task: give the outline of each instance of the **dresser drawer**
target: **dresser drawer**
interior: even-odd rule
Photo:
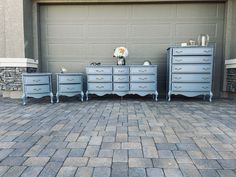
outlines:
[[[114,91],[128,91],[129,89],[129,83],[114,83]]]
[[[156,67],[130,67],[130,74],[155,74],[157,70]]]
[[[40,84],[48,84],[49,82],[49,76],[24,76],[25,84],[33,84],[31,85]]]
[[[172,72],[175,73],[211,73],[212,69],[211,66],[211,64],[181,64],[183,65],[179,64],[173,64],[172,67]]]
[[[113,81],[116,82],[129,82],[129,75],[113,75]]]
[[[49,85],[36,85],[32,86],[28,85],[29,86],[25,86],[25,89],[26,93],[31,94],[43,93],[47,93],[50,92],[50,88]]]
[[[78,92],[82,91],[82,85],[80,84],[67,84],[63,85],[59,85],[59,91],[62,92]]]
[[[209,74],[172,74],[172,82],[211,82],[211,75]]]
[[[112,83],[88,83],[88,90],[93,91],[112,91]]]
[[[155,82],[156,80],[156,75],[131,75],[130,77],[130,81],[133,82]]]
[[[211,63],[212,61],[212,56],[174,56],[173,59],[173,61],[171,62],[176,63]]]
[[[156,89],[155,83],[130,83],[130,90],[133,91],[155,91]]]
[[[113,67],[113,74],[129,74],[129,68],[127,67]]]
[[[198,92],[203,91],[209,91],[211,90],[211,86],[210,83],[172,83],[172,90],[175,91],[200,91]]]
[[[70,76],[64,76],[66,75],[60,76],[59,74],[58,78],[59,76],[59,83],[81,83],[82,81],[82,76],[74,76],[76,75]]]
[[[213,55],[213,49],[211,48],[173,48],[173,55]]]
[[[87,74],[112,74],[112,67],[87,67],[86,70]]]
[[[112,82],[112,75],[88,75],[88,79],[87,77],[88,81],[89,82]]]

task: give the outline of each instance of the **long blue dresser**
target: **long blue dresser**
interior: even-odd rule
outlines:
[[[89,94],[95,94],[101,96],[108,94],[115,94],[120,96],[124,96],[128,94],[136,94],[142,96],[150,95],[154,95],[156,102],[158,97],[157,86],[157,65],[151,65],[147,66],[139,65],[126,65],[124,66],[103,65],[99,66],[86,66],[87,80],[87,86],[86,99],[88,100]]]
[[[213,57],[213,48],[209,47],[172,47],[168,49],[167,59],[168,57],[167,72],[167,76],[168,100],[171,101],[171,95],[182,95],[190,97],[201,95],[209,95],[209,100],[211,103],[213,94],[212,91],[212,79]]]

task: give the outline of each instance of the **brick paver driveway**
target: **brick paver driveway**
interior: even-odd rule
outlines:
[[[31,177],[35,176],[46,177],[54,176],[65,177],[69,176],[92,177],[178,177],[183,176],[196,177],[200,176],[207,177],[236,177],[236,101],[224,100],[216,100],[211,103],[199,100],[189,100],[185,101],[177,100],[170,102],[163,101],[155,102],[148,100],[136,100],[128,99],[124,100],[114,99],[92,100],[82,103],[75,100],[70,100],[57,104],[48,104],[49,101],[29,102],[26,106],[22,106],[20,101],[11,100],[0,98],[0,176],[16,177],[14,176]]]

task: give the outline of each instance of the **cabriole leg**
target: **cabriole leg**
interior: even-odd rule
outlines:
[[[88,101],[88,91],[86,91],[86,101]]]
[[[51,91],[50,95],[51,99],[51,103],[53,104],[53,93]]]
[[[155,101],[158,101],[158,93],[159,92],[155,91]]]
[[[59,95],[58,91],[56,95],[57,103],[59,103]]]
[[[26,98],[27,99],[25,94],[23,94],[22,99],[23,101],[23,105],[26,105],[26,100],[27,102]]]
[[[212,102],[213,93],[211,91],[210,93],[209,102]]]
[[[82,92],[81,90],[81,100],[83,103],[84,94],[83,90]]]
[[[169,90],[168,95],[168,101],[171,101],[171,92]]]

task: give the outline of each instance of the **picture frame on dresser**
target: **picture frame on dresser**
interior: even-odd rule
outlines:
[[[194,46],[189,46],[185,47],[171,47],[167,49],[167,86],[168,92],[167,90],[168,101],[171,101],[171,95],[183,95],[189,97],[193,97],[201,95],[205,96],[208,95],[209,97],[209,101],[212,102],[213,93],[212,92],[212,74],[214,55],[213,56],[214,51],[212,47]]]

